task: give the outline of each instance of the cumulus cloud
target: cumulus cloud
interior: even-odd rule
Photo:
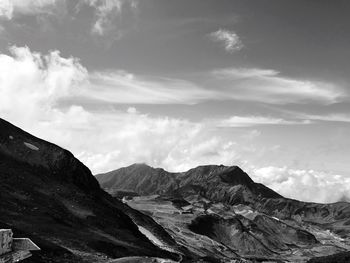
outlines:
[[[209,35],[213,41],[222,43],[226,51],[232,53],[240,50],[243,48],[243,44],[239,36],[233,31],[228,30],[224,29],[220,29],[216,31],[209,34]]]
[[[98,172],[115,169],[118,167],[125,166],[137,162],[145,162],[156,167],[163,167],[171,171],[182,171],[198,165],[210,163],[218,163],[233,164],[238,157],[234,143],[217,138],[209,133],[205,127],[198,123],[194,123],[187,120],[163,117],[157,118],[142,114],[117,112],[113,114],[94,115],[94,128],[90,131],[94,138],[92,146],[81,145],[85,150],[79,153],[78,157],[86,163],[93,171]]]
[[[91,31],[93,33],[101,36],[112,29],[116,26],[113,22],[116,22],[116,19],[121,18],[123,11],[127,10],[136,13],[138,5],[138,1],[134,0],[82,0],[82,1],[95,9],[96,20],[93,25]]]
[[[50,13],[59,1],[57,0],[0,0],[0,17],[10,20],[11,19],[16,15],[32,15],[44,13]]]
[[[286,197],[305,201],[323,203],[327,203],[336,202],[340,200],[350,200],[350,178],[346,176],[311,170],[302,170],[290,169],[286,167],[277,167],[269,166],[271,167],[256,168],[252,170],[251,174],[254,180],[264,184]]]
[[[342,99],[345,95],[343,90],[334,84],[320,81],[302,80],[294,79],[282,76],[278,71],[266,69],[250,68],[226,68],[224,69],[214,70],[212,74],[221,87],[228,98],[252,101],[256,101],[274,104],[299,103],[316,102],[326,104],[334,103]]]
[[[197,165],[209,163],[223,163],[229,165],[233,164],[238,157],[234,142],[217,137],[210,133],[207,125],[183,119],[164,117],[155,117],[139,113],[135,107],[129,107],[125,112],[112,110],[90,111],[79,105],[73,105],[65,107],[58,107],[60,100],[88,91],[89,83],[88,71],[74,58],[63,58],[57,50],[45,55],[31,51],[26,47],[11,47],[11,55],[0,54],[0,71],[4,74],[0,74],[0,116],[10,121],[31,133],[69,149],[95,172],[101,172],[137,162],[146,162],[155,166],[159,166],[175,171],[186,169]]]
[[[77,86],[86,79],[87,75],[86,69],[80,65],[77,59],[73,58],[61,58],[59,51],[54,51],[44,56],[36,52],[32,52],[26,47],[18,47],[14,46],[10,48],[11,56],[0,53],[0,90],[1,94],[0,99],[0,112],[11,118],[25,122],[29,122],[33,118],[38,118],[42,119],[49,118],[46,113],[50,114],[52,110],[51,106],[56,103],[58,99],[72,94]]]

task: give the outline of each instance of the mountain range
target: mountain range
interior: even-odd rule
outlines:
[[[171,173],[159,168],[153,168],[145,164],[136,164],[106,173],[93,176],[90,170],[67,150],[32,135],[0,118],[0,228],[11,228],[17,237],[30,237],[41,249],[25,262],[215,262],[348,262],[350,243],[350,204],[346,202],[327,204],[308,203],[286,198],[266,186],[254,182],[243,170],[236,166],[210,165],[200,166],[183,173]]]
[[[135,164],[130,166],[96,176],[102,187],[116,198],[123,199],[125,203],[150,215],[168,231],[178,241],[184,239],[184,235],[176,231],[179,226],[178,222],[188,221],[187,226],[192,232],[205,236],[222,244],[228,250],[232,250],[245,259],[260,260],[288,260],[294,262],[304,262],[311,258],[349,251],[350,215],[350,204],[346,202],[327,204],[308,203],[286,198],[266,186],[254,182],[249,175],[236,166],[211,165],[201,166],[182,173],[170,173],[160,168],[153,168],[144,164]],[[169,223],[174,217],[178,217],[177,222]],[[181,243],[189,247],[190,240]],[[217,251],[213,251],[212,256],[217,258]],[[185,211],[186,219],[180,217]],[[175,212],[168,207],[178,208]]]

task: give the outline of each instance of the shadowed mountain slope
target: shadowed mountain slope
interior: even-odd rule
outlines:
[[[145,222],[161,232],[161,228],[151,218],[136,211],[119,201],[114,199],[101,189],[97,181],[88,168],[78,160],[69,152],[55,145],[35,137],[5,121],[0,118],[0,227],[12,228],[15,234],[32,238],[43,249],[26,262],[104,262],[110,258],[115,258],[127,256],[151,256],[177,259],[177,255],[161,249],[155,245],[140,232],[138,227],[133,221]],[[175,243],[169,235],[163,238],[170,243]],[[131,216],[135,217],[132,221]]]

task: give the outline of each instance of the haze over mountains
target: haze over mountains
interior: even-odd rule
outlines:
[[[345,258],[350,247],[350,204],[345,202],[326,205],[302,202],[285,198],[262,184],[255,183],[243,170],[236,166],[210,165],[197,167],[182,173],[170,173],[160,168],[153,168],[144,164],[136,164],[94,177],[88,168],[67,151],[55,145],[35,137],[4,120],[0,119],[0,228],[13,228],[15,235],[28,236],[43,249],[26,262],[30,262],[156,262],[306,262],[311,258],[338,253],[339,257]],[[314,258],[312,262],[324,262]],[[106,193],[103,188],[111,194]]]

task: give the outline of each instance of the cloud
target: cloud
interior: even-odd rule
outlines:
[[[223,43],[224,47],[226,51],[232,53],[240,50],[244,47],[242,42],[239,37],[234,31],[230,31],[225,29],[220,29],[216,31],[209,34],[209,35],[213,41]]]
[[[344,91],[339,87],[334,84],[320,81],[302,80],[295,79],[282,76],[278,71],[268,69],[248,68],[227,68],[215,70],[212,73],[217,85],[221,86],[227,98],[250,101],[256,101],[273,104],[302,103],[315,102],[325,104],[329,104],[337,102],[342,99],[345,95]]]
[[[53,51],[46,55],[30,51],[27,47],[11,47],[10,55],[0,54],[0,71],[4,74],[0,74],[0,116],[10,121],[24,129],[40,137],[69,149],[95,172],[102,172],[136,162],[146,162],[155,166],[159,166],[175,171],[186,169],[197,165],[215,162],[227,164],[234,164],[238,155],[233,142],[214,136],[205,124],[193,122],[183,119],[164,117],[155,117],[139,113],[136,108],[130,107],[125,111],[117,111],[109,109],[102,109],[98,111],[90,111],[79,105],[72,105],[64,107],[59,107],[59,101],[85,92],[88,86],[89,79],[88,72],[79,62],[76,58],[63,58],[58,51]]]
[[[75,88],[87,78],[87,70],[79,64],[78,60],[74,58],[61,58],[59,51],[54,51],[44,56],[36,52],[32,52],[26,47],[18,47],[14,46],[9,49],[12,56],[0,54],[0,90],[1,94],[0,99],[0,112],[13,119],[25,122],[30,122],[32,118],[37,118],[42,119],[49,118],[46,113],[52,113],[51,106],[56,103],[58,99],[68,96],[74,93]]]
[[[348,114],[339,113],[320,115],[306,114],[302,114],[300,113],[296,115],[298,116],[296,117],[300,118],[312,120],[322,121],[331,122],[337,122],[350,123],[350,115]]]
[[[59,101],[90,92],[91,81],[87,70],[75,57],[63,58],[58,51],[51,51],[46,55],[31,51],[26,47],[10,47],[10,55],[0,54],[0,95],[0,116],[10,121],[35,135],[69,149],[95,173],[111,170],[137,162],[143,162],[172,171],[183,171],[198,165],[209,164],[240,165],[247,168],[246,154],[256,153],[257,149],[250,146],[251,141],[262,134],[258,130],[247,131],[246,136],[234,136],[239,141],[235,141],[230,137],[223,137],[215,128],[218,122],[214,120],[205,120],[196,122],[181,118],[157,117],[140,113],[136,107],[129,106],[122,110],[116,110],[105,107],[98,110],[89,110],[78,104],[61,107]],[[350,198],[349,193],[350,179],[343,176],[308,170],[295,170],[284,167],[264,167],[251,169],[253,178],[286,196],[308,201],[331,202],[344,198]],[[244,127],[260,125],[268,125],[289,124],[287,120],[277,118],[260,116],[234,116],[225,121],[233,127]],[[123,81],[143,84],[140,78],[120,72]],[[163,98],[159,95],[166,91],[160,90],[153,94],[159,102]],[[139,89],[128,84],[125,89],[129,88],[132,93]],[[176,92],[177,99],[183,99]]]
[[[108,32],[112,31],[116,27],[115,23],[117,18],[121,19],[122,12],[126,10],[130,11],[134,15],[138,8],[138,1],[134,0],[81,0],[85,3],[95,9],[96,20],[93,25],[91,31],[94,34],[101,36]]]
[[[171,171],[182,171],[198,165],[210,163],[218,163],[233,164],[238,157],[234,143],[214,136],[209,133],[205,126],[182,119],[163,117],[156,118],[144,114],[116,112],[112,114],[98,114],[93,116],[94,127],[90,131],[94,139],[91,145],[83,146],[84,140],[81,146],[84,150],[77,155],[82,160],[95,172],[102,172],[131,164],[137,162],[145,162],[156,167],[163,167]]]
[[[134,114],[138,113],[137,109],[134,107],[130,107],[127,109],[127,113]]]
[[[90,79],[89,93],[87,96],[91,98],[113,103],[130,104],[194,104],[211,98],[215,99],[218,95],[215,91],[206,90],[189,81],[179,79],[145,76],[136,76],[133,74],[123,71],[113,71],[111,72],[95,72],[91,74]]]
[[[278,118],[259,116],[232,116],[232,117],[225,119],[215,121],[217,127],[248,127],[262,125],[282,125],[303,124],[308,124],[311,122],[307,120],[302,121],[288,120]]]
[[[198,84],[195,82],[182,79],[136,75],[122,70],[92,72],[90,75],[90,89],[88,95],[91,99],[98,99],[104,101],[113,103],[136,104],[195,104],[207,101],[240,100],[241,101],[254,101],[271,104],[279,104],[296,103],[303,104],[312,102],[322,104],[330,104],[344,99],[345,95],[341,88],[333,84],[324,82],[293,79],[281,76],[279,72],[267,69],[245,68],[232,68],[226,69],[215,70],[209,74],[205,72],[200,75],[204,84]],[[281,123],[280,120],[274,120]],[[297,124],[298,121],[293,121]]]
[[[321,203],[327,203],[336,202],[340,200],[350,200],[350,178],[345,176],[317,171],[311,170],[300,170],[290,169],[286,167],[276,167],[270,166],[268,167],[258,168],[252,169],[251,175],[255,181],[262,183],[286,197],[305,201]]]
[[[350,123],[350,114],[342,112],[338,112],[321,114],[314,114],[306,113],[298,111],[290,110],[281,110],[281,111],[285,116],[289,116],[290,118],[302,120],[308,120],[314,123],[325,122],[331,122],[346,123]]]
[[[0,0],[0,17],[10,20],[16,15],[34,15],[44,13],[49,13],[54,9],[56,5],[59,1],[57,0],[4,0]]]

